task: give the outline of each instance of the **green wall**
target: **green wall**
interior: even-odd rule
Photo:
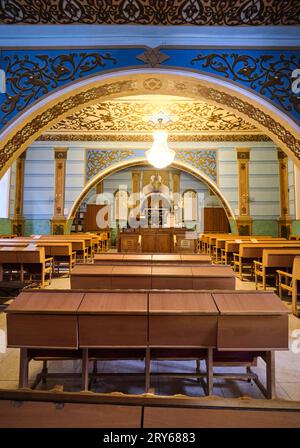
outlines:
[[[7,218],[0,218],[0,234],[10,234],[11,232],[11,220]]]
[[[25,236],[29,236],[32,234],[41,235],[46,234],[50,234],[51,232],[50,220],[46,220],[38,219],[34,220],[30,219],[26,219],[25,222],[25,228],[24,230]]]
[[[253,220],[252,230],[252,234],[255,235],[264,235],[269,236],[278,237],[278,224],[277,220]]]
[[[293,221],[292,222],[292,235],[300,235],[300,220],[295,220]]]

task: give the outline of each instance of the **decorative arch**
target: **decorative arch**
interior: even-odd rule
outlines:
[[[31,105],[0,134],[0,179],[17,157],[48,128],[70,114],[74,113],[84,107],[105,100],[132,95],[145,94],[163,94],[181,96],[196,99],[201,99],[213,104],[220,105],[245,119],[259,128],[267,135],[300,166],[300,128],[288,115],[272,104],[258,95],[238,85],[215,76],[179,69],[144,69],[123,70],[112,73],[107,73],[86,78],[79,81],[74,81],[66,87],[59,89]]]
[[[71,208],[67,219],[72,220],[75,216],[77,210],[89,191],[96,186],[98,182],[103,181],[107,177],[117,172],[127,168],[145,165],[148,165],[147,159],[143,157],[125,160],[110,166],[100,172],[89,181],[75,200]],[[174,161],[171,165],[171,167],[178,169],[190,174],[201,181],[206,184],[209,189],[219,198],[225,210],[227,217],[235,221],[235,216],[229,204],[218,187],[208,176],[197,169],[181,161]]]

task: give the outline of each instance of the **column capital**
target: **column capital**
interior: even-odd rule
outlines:
[[[240,160],[249,160],[250,158],[250,154],[251,148],[247,147],[237,147],[236,149],[237,155],[237,159]]]
[[[67,156],[68,148],[64,147],[55,147],[54,150],[54,158],[62,160],[67,159]]]
[[[280,160],[288,158],[287,154],[279,148],[277,148],[277,154],[278,160]]]
[[[26,158],[26,156],[27,150],[26,150],[22,152],[18,158],[18,159],[23,160],[27,159]]]

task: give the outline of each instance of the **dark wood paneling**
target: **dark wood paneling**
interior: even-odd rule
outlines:
[[[204,210],[204,231],[207,232],[230,232],[230,227],[229,222],[224,209],[223,208],[205,207]]]

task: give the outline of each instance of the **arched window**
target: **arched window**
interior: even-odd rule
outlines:
[[[129,193],[125,190],[117,190],[114,195],[114,203],[115,219],[118,220],[127,220],[128,216],[128,203]]]
[[[197,221],[198,217],[198,208],[197,197],[197,193],[195,190],[189,189],[190,190],[185,190],[182,195],[183,203],[183,217],[185,221]]]

